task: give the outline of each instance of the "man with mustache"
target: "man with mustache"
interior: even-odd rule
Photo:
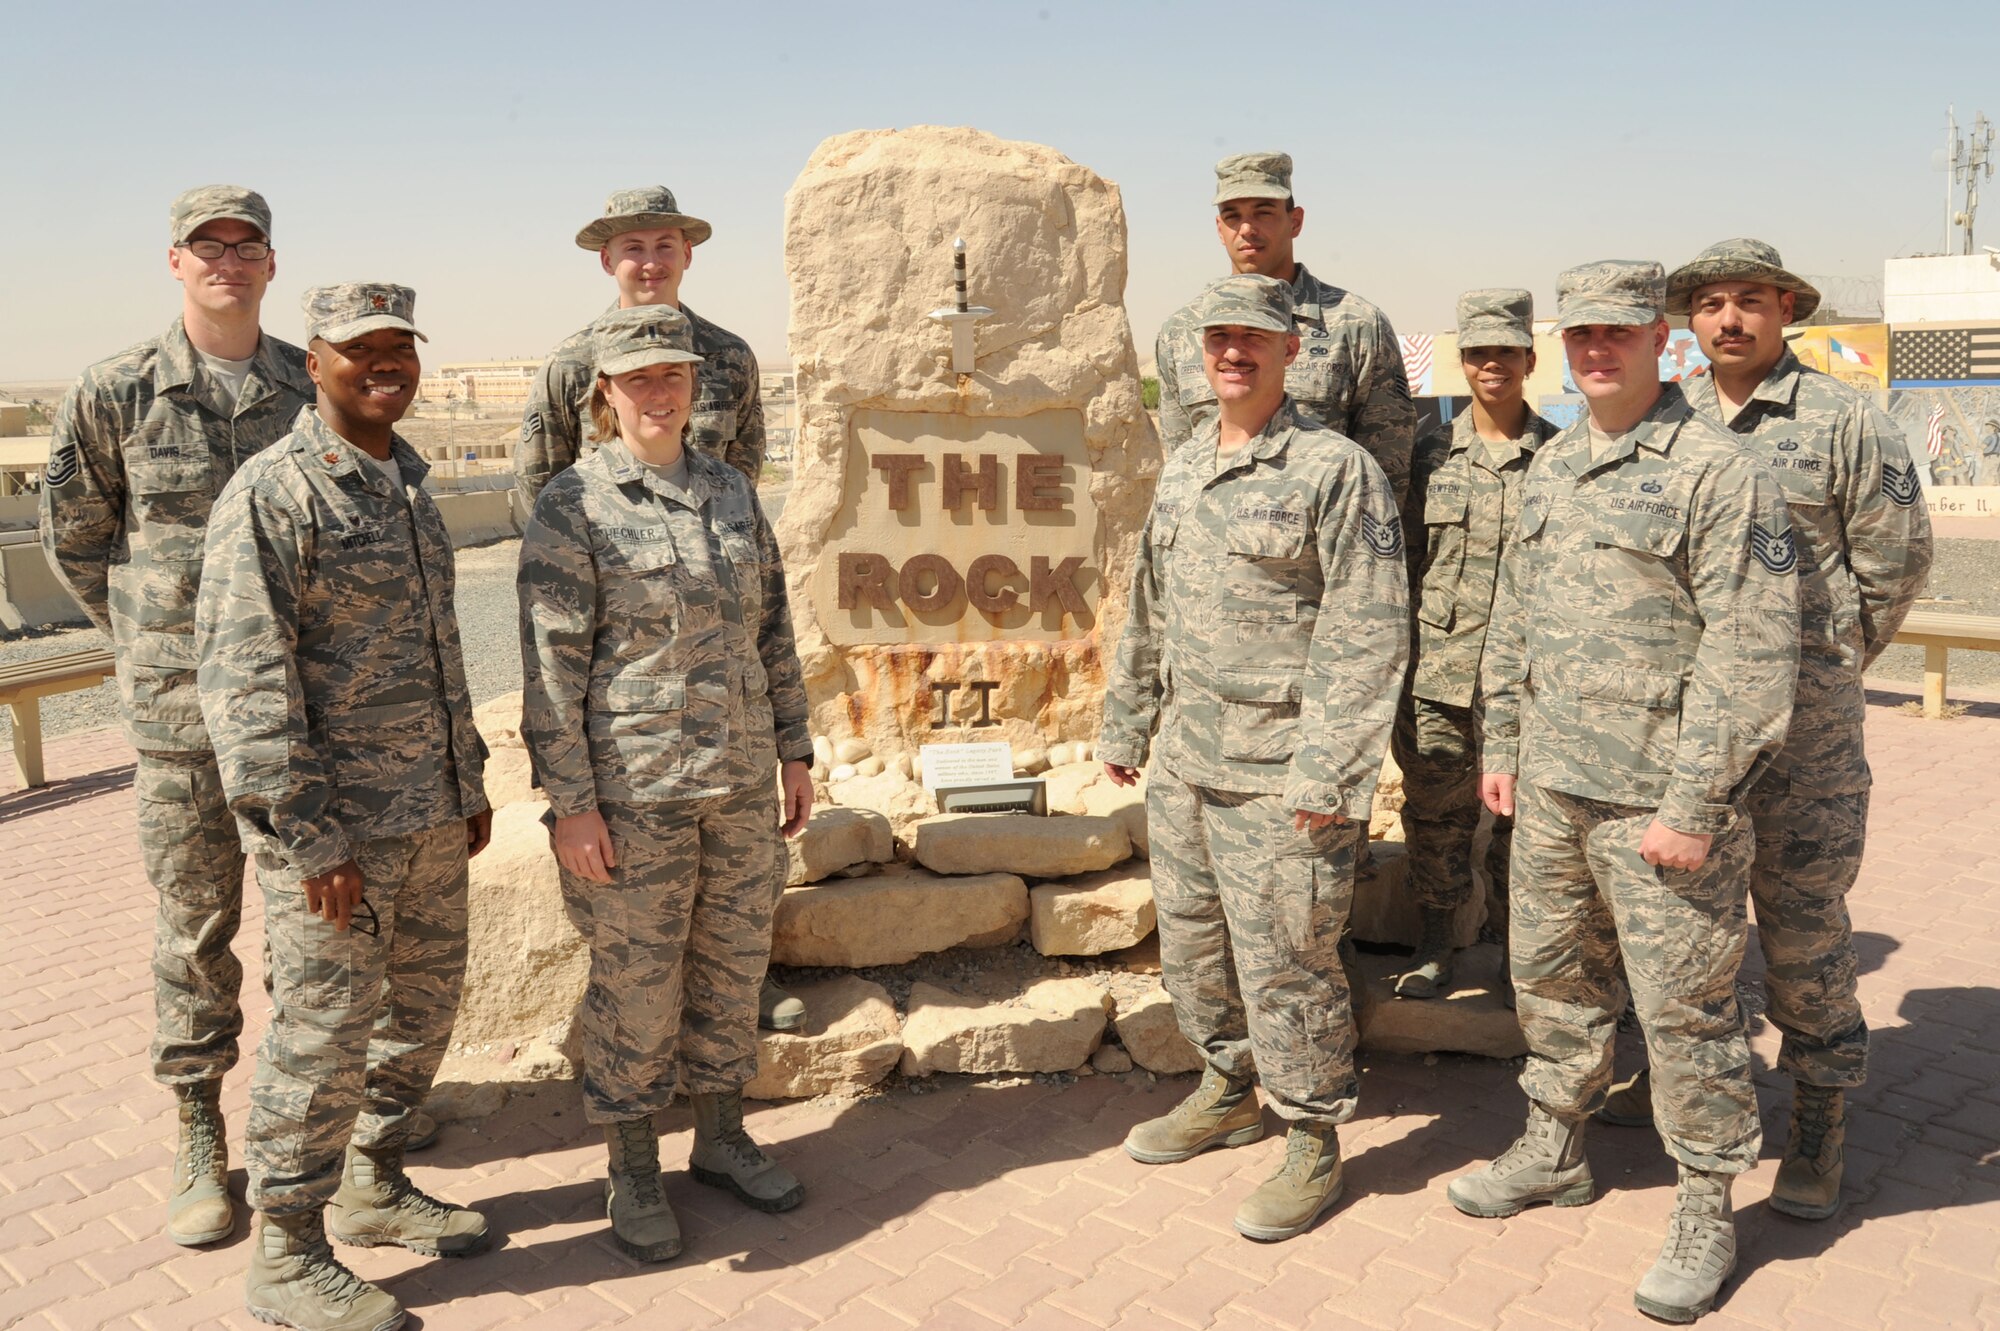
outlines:
[[[1452,981],[1452,920],[1473,893],[1472,843],[1479,819],[1477,740],[1473,703],[1494,597],[1500,552],[1519,514],[1522,483],[1537,449],[1557,431],[1525,402],[1525,384],[1535,368],[1532,295],[1523,289],[1482,289],[1461,295],[1457,311],[1457,347],[1473,399],[1469,411],[1427,433],[1417,446],[1404,520],[1412,557],[1413,669],[1399,709],[1392,747],[1404,780],[1404,825],[1412,890],[1423,917],[1420,946],[1395,988],[1402,997],[1429,998],[1447,992]],[[1494,823],[1487,861],[1493,891],[1487,926],[1504,940],[1511,819]]]
[[[727,461],[757,486],[766,448],[759,366],[747,342],[684,305],[679,292],[695,248],[713,235],[709,222],[682,212],[673,193],[662,185],[613,192],[602,216],[578,231],[575,244],[598,255],[602,269],[615,283],[619,294],[611,309],[663,304],[679,309],[692,324],[694,352],[704,359],[687,440],[688,446]],[[549,480],[596,448],[588,437],[589,403],[596,381],[591,324],[559,343],[537,375],[514,454],[517,494],[524,523]],[[790,1031],[804,1026],[806,1006],[767,976],[759,998],[759,1023],[764,1029]]]
[[[87,369],[58,408],[41,500],[41,528],[51,564],[113,646],[125,733],[138,754],[134,774],[142,861],[159,899],[152,962],[155,984],[154,1076],[177,1096],[179,1138],[167,1209],[166,1236],[184,1246],[218,1242],[233,1231],[225,1131],[219,1100],[223,1075],[237,1062],[242,969],[231,948],[240,920],[245,866],[196,694],[193,621],[205,529],[214,499],[242,463],[287,432],[314,394],[301,349],[260,331],[260,303],[276,269],[270,208],[260,193],[220,184],[189,189],[171,202],[168,268],[183,290],[180,316],[162,333]]]
[[[1865,1080],[1869,1035],[1856,992],[1857,965],[1846,898],[1861,868],[1871,776],[1865,753],[1863,671],[1890,642],[1926,581],[1932,554],[1930,526],[1916,471],[1900,429],[1861,394],[1799,361],[1784,339],[1785,325],[1809,320],[1821,298],[1811,285],[1783,268],[1778,251],[1759,240],[1739,238],[1712,245],[1669,277],[1667,309],[1686,316],[1711,367],[1682,387],[1691,408],[1725,424],[1744,452],[1769,468],[1783,489],[1797,544],[1801,623],[1798,687],[1789,738],[1747,800],[1757,839],[1750,891],[1765,968],[1766,1013],[1784,1035],[1778,1064],[1795,1082],[1789,1137],[1769,1202],[1775,1210],[1805,1219],[1826,1219],[1839,1209],[1846,1120],[1845,1093]],[[1648,1127],[1654,1120],[1650,1077],[1645,1070],[1612,1092],[1599,1116],[1610,1123]]]
[[[486,749],[473,722],[453,605],[453,547],[435,503],[421,487],[429,467],[393,429],[413,401],[420,370],[411,290],[386,283],[353,283],[307,291],[308,372],[317,388],[316,406],[300,411],[292,432],[246,464],[220,495],[210,526],[196,616],[200,703],[215,745],[225,799],[256,865],[271,956],[273,1016],[260,1051],[246,1136],[251,1201],[258,1214],[245,1293],[258,1319],[311,1331],[384,1330],[404,1320],[395,1298],[355,1276],[332,1255],[326,1233],[355,1246],[395,1244],[429,1255],[464,1256],[487,1245],[484,1217],[421,1193],[403,1171],[408,1123],[438,1070],[457,1010],[467,950],[468,858],[485,848],[493,821],[481,780]]]
[[[1286,372],[1286,388],[1298,409],[1360,445],[1382,467],[1400,504],[1407,487],[1416,421],[1397,338],[1382,311],[1355,294],[1314,277],[1294,256],[1294,244],[1306,216],[1292,196],[1292,158],[1282,152],[1252,152],[1227,157],[1216,165],[1216,229],[1234,273],[1270,276],[1293,287],[1293,325],[1301,340],[1301,352]],[[1173,314],[1161,328],[1156,345],[1160,421],[1165,451],[1170,454],[1215,422],[1219,404],[1203,370],[1199,299]]]
[[[1656,1065],[1660,1135],[1681,1176],[1665,1242],[1634,1294],[1640,1312],[1685,1323],[1706,1312],[1737,1261],[1730,1184],[1757,1161],[1761,1133],[1744,1024],[1734,988],[1747,936],[1745,905],[1756,846],[1743,801],[1783,743],[1798,669],[1798,553],[1778,483],[1717,424],[1691,411],[1677,386],[1658,381],[1658,358],[1667,341],[1665,272],[1658,263],[1607,259],[1560,274],[1558,331],[1588,416],[1539,449],[1525,479],[1520,518],[1504,556],[1479,687],[1485,722],[1480,795],[1494,815],[1515,815],[1509,959],[1528,1056],[1520,1081],[1530,1101],[1526,1131],[1496,1161],[1449,1184],[1450,1202],[1468,1216],[1509,1217],[1531,1204],[1586,1205],[1595,1191],[1582,1136],[1612,1076],[1612,1037],[1628,991]]]
[[[1354,827],[1366,825],[1408,653],[1407,574],[1400,521],[1386,477],[1361,448],[1305,414],[1287,396],[1286,369],[1299,352],[1290,283],[1246,273],[1214,283],[1194,312],[1218,412],[1192,441],[1167,458],[1135,562],[1128,619],[1106,694],[1100,753],[1112,782],[1130,786],[1152,756],[1147,796],[1163,973],[1179,1027],[1207,1063],[1200,1086],[1170,1113],[1134,1126],[1124,1149],[1144,1164],[1178,1163],[1212,1147],[1247,1145],[1263,1135],[1256,1085],[1262,1085],[1288,1129],[1284,1161],[1239,1207],[1233,1223],[1245,1237],[1272,1242],[1302,1233],[1342,1195],[1338,1126],[1356,1113],[1355,1028],[1338,946],[1351,904],[1357,855]]]

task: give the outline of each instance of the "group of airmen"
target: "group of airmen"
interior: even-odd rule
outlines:
[[[1176,1109],[1132,1128],[1125,1151],[1155,1165],[1263,1136],[1258,1084],[1288,1130],[1283,1161],[1236,1214],[1244,1236],[1279,1241],[1306,1231],[1342,1194],[1337,1127],[1358,1109],[1346,924],[1384,750],[1396,753],[1422,939],[1396,990],[1413,1001],[1448,993],[1482,808],[1492,819],[1488,929],[1509,942],[1511,992],[1527,1042],[1527,1130],[1499,1159],[1449,1185],[1451,1203],[1477,1217],[1592,1200],[1585,1123],[1654,1124],[1681,1174],[1665,1245],[1635,1294],[1640,1310],[1679,1323],[1705,1312],[1736,1261],[1729,1180],[1755,1163],[1761,1134],[1736,980],[1754,901],[1770,1012],[1796,1092],[1772,1207],[1808,1219],[1839,1208],[1846,1092],[1864,1080],[1867,1049],[1845,898],[1859,868],[1868,795],[1861,678],[1925,582],[1930,529],[1905,441],[1865,398],[1799,363],[1782,337],[1818,300],[1761,242],[1724,241],[1670,274],[1655,262],[1599,261],[1560,274],[1557,329],[1588,415],[1560,432],[1526,403],[1535,356],[1530,293],[1482,288],[1460,299],[1457,340],[1471,408],[1420,438],[1395,335],[1377,308],[1299,265],[1290,157],[1253,152],[1217,165],[1216,225],[1233,271],[1168,320],[1157,344],[1165,462],[1139,548],[1097,748],[1112,781],[1145,782],[1164,980],[1204,1075]],[[418,454],[396,432],[420,377],[412,291],[381,282],[310,289],[303,351],[263,332],[259,306],[275,270],[270,209],[254,191],[209,185],[173,201],[169,257],[183,311],[164,333],[87,370],[60,406],[42,497],[50,559],[114,645],[147,873],[157,891],[154,1070],[180,1108],[166,1235],[199,1246],[234,1232],[220,1091],[242,1028],[236,936],[247,854],[263,894],[272,1019],[260,1050],[244,1137],[254,1218],[246,1303],[260,1320],[319,1331],[388,1331],[404,1310],[335,1257],[328,1239],[458,1257],[487,1246],[485,1218],[416,1189],[403,1160],[437,1135],[422,1106],[449,1039],[466,960],[467,864],[492,831],[453,604],[453,553]],[[581,1023],[585,1116],[604,1131],[612,1236],[641,1261],[680,1253],[652,1119],[681,1089],[695,1108],[690,1172],[763,1211],[798,1206],[805,1187],[743,1131],[741,1091],[756,1068],[755,1028],[797,1029],[805,1009],[765,976],[784,852],[813,805],[806,704],[776,540],[753,491],[764,442],[756,363],[744,341],[686,308],[679,288],[708,227],[658,187],[618,192],[577,237],[618,288],[611,310],[557,347],[538,377],[514,460],[527,518],[518,581],[527,743],[569,914],[592,951]],[[1712,366],[1686,389],[1657,379],[1668,314],[1686,314]],[[1629,1002],[1651,1069],[1613,1086],[1613,1036]]]

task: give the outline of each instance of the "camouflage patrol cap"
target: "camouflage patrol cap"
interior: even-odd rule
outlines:
[[[1291,181],[1293,162],[1289,154],[1281,152],[1256,152],[1232,155],[1221,160],[1216,166],[1217,184],[1214,203],[1219,205],[1231,199],[1248,198],[1286,199],[1292,197]]]
[[[693,351],[691,323],[680,310],[670,305],[649,305],[613,310],[595,321],[590,332],[593,358],[597,372],[610,378],[655,364],[670,363],[701,363],[704,358]]]
[[[1737,281],[1765,284],[1795,293],[1794,322],[1805,322],[1819,306],[1821,297],[1817,289],[1784,268],[1778,251],[1767,243],[1751,238],[1736,238],[1712,244],[1669,276],[1666,306],[1668,313],[1683,315],[1691,313],[1693,293],[1700,287],[1714,282]]]
[[[225,219],[239,220],[255,227],[267,243],[271,241],[271,213],[267,201],[257,192],[240,187],[227,185],[210,185],[187,190],[176,197],[170,206],[172,245],[181,245],[201,226],[211,221]]]
[[[404,329],[422,340],[428,340],[412,323],[415,295],[409,287],[384,283],[346,283],[308,289],[302,299],[308,339],[318,338],[331,343],[344,341],[382,328]]]
[[[1284,333],[1293,332],[1293,290],[1289,283],[1260,274],[1238,274],[1218,280],[1206,290],[1197,305],[1197,326],[1203,328],[1222,326],[1240,326]]]
[[[1511,288],[1474,289],[1462,294],[1457,303],[1457,344],[1460,349],[1475,347],[1532,347],[1533,297],[1528,290]]]
[[[1567,269],[1557,277],[1558,313],[1556,331],[1587,325],[1649,325],[1662,318],[1667,290],[1664,267],[1655,261],[1603,260]]]
[[[614,191],[609,197],[603,216],[585,226],[576,235],[577,246],[589,250],[599,250],[616,234],[631,230],[679,227],[690,245],[701,244],[713,234],[709,223],[681,212],[673,193],[663,185]]]

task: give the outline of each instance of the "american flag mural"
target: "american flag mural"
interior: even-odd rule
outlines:
[[[1411,394],[1415,396],[1433,396],[1433,378],[1435,347],[1435,337],[1431,333],[1398,334],[1398,340]]]
[[[1961,383],[2000,383],[2000,326],[1971,327],[1898,327],[1891,330],[1890,373],[1892,387],[1944,386]]]

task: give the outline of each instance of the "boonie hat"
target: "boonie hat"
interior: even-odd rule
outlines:
[[[1667,312],[1680,315],[1691,314],[1693,293],[1700,287],[1714,282],[1741,281],[1766,284],[1795,293],[1793,322],[1805,322],[1819,306],[1822,298],[1817,289],[1784,268],[1778,251],[1767,243],[1751,238],[1736,238],[1715,243],[1699,253],[1695,259],[1675,270],[1668,279]]]
[[[1666,293],[1665,268],[1655,261],[1603,260],[1572,267],[1559,274],[1557,286],[1558,306],[1557,331],[1588,325],[1648,325],[1663,317]]]
[[[1293,333],[1293,292],[1290,284],[1275,278],[1258,274],[1237,274],[1218,280],[1204,292],[1197,309],[1197,327],[1240,326],[1284,333]]]
[[[1457,303],[1457,344],[1459,348],[1498,346],[1532,348],[1533,297],[1529,290],[1514,288],[1474,289],[1462,294]]]
[[[600,250],[613,235],[630,230],[673,227],[681,228],[690,246],[703,243],[712,235],[712,228],[708,222],[681,212],[673,193],[663,185],[614,191],[608,198],[603,216],[585,226],[576,234],[576,245],[587,250]]]
[[[382,328],[405,329],[421,340],[428,340],[412,323],[415,296],[412,288],[386,283],[347,283],[308,289],[302,299],[308,339],[317,338],[338,343]]]
[[[692,350],[692,325],[680,310],[670,305],[639,306],[611,311],[597,320],[590,329],[593,358],[597,372],[610,378],[657,363],[701,363],[704,358]]]
[[[239,220],[257,228],[267,244],[271,241],[271,211],[265,199],[255,191],[231,185],[211,185],[189,189],[177,196],[170,205],[171,244],[182,245],[194,231],[210,221],[225,219]]]
[[[1291,181],[1293,162],[1289,154],[1281,152],[1254,152],[1234,155],[1223,159],[1216,165],[1217,185],[1214,203],[1219,205],[1231,199],[1244,198],[1262,198],[1285,199],[1292,196]]]

